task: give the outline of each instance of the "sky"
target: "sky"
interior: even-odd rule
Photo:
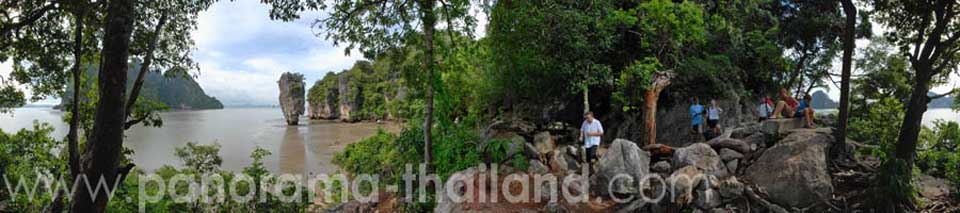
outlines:
[[[296,72],[304,74],[308,88],[328,72],[338,72],[351,66],[357,60],[363,59],[360,54],[345,55],[343,47],[337,47],[316,33],[321,33],[320,29],[312,27],[312,23],[323,15],[323,12],[304,12],[299,20],[288,22],[270,20],[268,14],[268,6],[255,1],[246,1],[220,1],[200,14],[197,28],[191,34],[196,43],[193,56],[200,68],[196,80],[208,95],[216,97],[227,106],[254,105],[274,105],[278,103],[278,90],[276,81],[283,72]],[[960,77],[952,75],[950,83],[933,89],[934,92],[941,93],[960,86]],[[478,37],[484,37],[486,18],[474,8],[478,23],[475,33]],[[9,62],[1,62],[0,67],[0,76],[8,76],[11,67]],[[832,85],[825,90],[832,99],[838,99],[840,90]],[[51,105],[59,103],[57,98],[50,98],[32,104]],[[839,73],[840,65],[838,57],[833,66],[834,73]],[[859,48],[868,45],[868,41],[862,40],[857,42]]]
[[[216,97],[226,105],[272,105],[278,102],[278,90],[276,81],[283,72],[296,72],[304,74],[308,87],[328,72],[339,71],[350,67],[357,60],[362,60],[360,54],[345,55],[345,50],[314,34],[322,32],[311,25],[323,13],[315,12],[302,14],[301,19],[291,22],[274,21],[269,19],[267,6],[254,1],[222,1],[215,4],[208,10],[201,13],[198,22],[198,28],[191,34],[196,43],[194,58],[200,65],[199,75],[196,79],[207,94]]]

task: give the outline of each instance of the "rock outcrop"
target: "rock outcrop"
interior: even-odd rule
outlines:
[[[827,153],[829,153],[829,147],[834,140],[830,134],[813,130],[795,131],[772,147],[766,150],[756,162],[746,170],[746,178],[760,189],[768,194],[770,201],[785,206],[804,207],[830,199],[834,189],[828,170]]]
[[[643,176],[649,174],[650,154],[640,149],[635,142],[622,139],[616,139],[609,147],[607,151],[596,164],[596,173],[590,179],[592,191],[602,196],[606,196],[610,192],[621,194],[631,194],[638,193],[637,184]],[[632,181],[622,178],[615,178],[617,175],[625,174],[631,177]],[[606,190],[608,186],[612,186],[610,190]],[[609,182],[616,181],[613,183]]]
[[[681,168],[687,166],[693,166],[708,174],[721,177],[728,175],[727,170],[723,164],[720,157],[715,150],[705,143],[697,143],[686,147],[676,149],[673,156],[672,163],[674,164],[674,168]]]
[[[299,121],[299,117],[304,114],[305,96],[305,85],[303,75],[298,73],[292,73],[288,72],[283,74],[282,75],[278,82],[280,92],[279,97],[280,106],[286,121],[288,125],[297,125]]]

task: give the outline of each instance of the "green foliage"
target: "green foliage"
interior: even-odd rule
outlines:
[[[6,113],[10,112],[14,108],[22,107],[25,103],[24,93],[12,85],[6,85],[0,84],[0,113]]]
[[[960,193],[960,150],[957,149],[960,147],[960,124],[954,121],[949,122],[938,120],[934,122],[933,128],[924,127],[921,131],[920,139],[920,143],[918,147],[917,166],[921,171],[934,176],[946,178],[954,187],[953,193]]]
[[[216,172],[222,162],[222,158],[219,156],[220,144],[216,143],[208,145],[203,145],[189,142],[183,147],[176,147],[175,155],[183,161],[184,166],[191,169],[197,173],[201,174],[213,172]]]
[[[0,130],[0,153],[4,153],[0,158],[0,171],[5,181],[9,181],[9,185],[4,185],[5,190],[0,191],[0,201],[9,202],[5,210],[20,212],[39,212],[48,203],[52,201],[52,195],[46,192],[46,187],[38,186],[32,199],[26,193],[43,175],[55,178],[66,173],[66,163],[55,150],[64,148],[63,143],[48,136],[53,132],[53,127],[47,124],[35,123],[31,130],[23,129],[15,133],[6,133]],[[20,188],[18,193],[12,196],[9,192],[17,189],[7,187],[16,187],[19,181],[24,183],[24,188]]]
[[[869,149],[864,151],[872,155],[881,157],[881,159],[886,159],[888,155],[892,154],[898,135],[904,114],[903,105],[899,100],[892,98],[883,98],[874,102],[860,99],[851,100],[852,106],[848,129],[848,137],[856,141],[860,141],[868,144],[877,145],[879,149]]]
[[[619,77],[616,82],[617,89],[613,96],[622,106],[622,110],[625,112],[638,110],[642,107],[642,103],[644,99],[645,92],[652,83],[653,74],[658,71],[660,71],[662,66],[657,59],[648,57],[641,60],[636,61],[621,72]]]
[[[630,9],[629,13],[638,14],[635,21],[641,35],[640,42],[640,49],[651,49],[651,54],[669,67],[675,64],[679,61],[682,48],[689,46],[695,46],[705,41],[704,16],[702,7],[698,4],[688,1],[682,1],[679,4],[669,0],[654,0],[645,2],[639,4],[637,8]]]
[[[505,100],[529,98],[535,100],[560,97],[581,92],[588,87],[601,86],[610,82],[611,70],[606,58],[616,38],[614,32],[618,21],[624,21],[624,17],[613,14],[614,5],[609,1],[567,1],[557,0],[544,2],[526,1],[497,1],[490,15],[490,23],[488,27],[488,35],[491,59],[494,65],[491,69],[495,87]]]

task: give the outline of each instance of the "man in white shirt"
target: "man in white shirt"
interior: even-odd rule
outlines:
[[[600,145],[601,139],[604,133],[603,128],[599,120],[595,119],[592,112],[586,112],[584,115],[584,121],[581,126],[581,131],[580,138],[584,143],[584,147],[586,151],[586,162],[590,162],[591,160],[596,158],[596,148]]]

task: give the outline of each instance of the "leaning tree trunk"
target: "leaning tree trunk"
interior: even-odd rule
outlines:
[[[426,102],[423,128],[424,140],[424,161],[427,171],[431,171],[432,153],[432,129],[434,105],[434,72],[435,67],[434,58],[434,49],[433,38],[435,29],[435,25],[437,17],[433,10],[435,3],[433,0],[419,0],[423,32],[424,46],[425,50],[424,55],[424,66],[427,73],[427,90],[425,96]]]
[[[646,92],[644,103],[645,101],[644,116],[647,133],[647,144],[656,144],[656,114],[659,95],[663,89],[671,83],[672,74],[667,72],[659,72],[654,75],[654,80]]]
[[[847,153],[850,153],[846,146],[847,127],[849,116],[849,104],[850,82],[852,67],[852,59],[855,49],[855,29],[857,12],[852,0],[841,1],[845,15],[845,26],[842,39],[843,45],[842,68],[841,78],[839,112],[837,126],[836,141],[833,147],[833,158],[839,160],[844,160],[848,159]]]
[[[124,108],[130,41],[135,16],[134,0],[113,0],[108,2],[104,29],[103,48],[101,53],[103,69],[99,73],[99,99],[96,111],[92,135],[87,144],[81,165],[83,173],[91,183],[98,183],[102,178],[110,190],[116,187],[118,178],[118,167],[122,157],[123,141],[123,136],[125,117]],[[101,189],[98,193],[91,195],[91,190],[86,187],[80,187],[74,193],[71,205],[71,212],[105,212],[109,194]]]
[[[922,125],[922,118],[927,109],[927,105],[929,101],[927,94],[929,90],[929,82],[931,78],[932,68],[928,65],[924,63],[916,63],[914,64],[917,75],[916,81],[913,87],[910,99],[905,107],[907,110],[901,127],[900,132],[896,146],[895,157],[907,163],[908,168],[912,168],[916,155],[916,150],[919,133]]]
[[[150,67],[154,58],[154,54],[158,41],[161,36],[163,27],[167,21],[167,14],[163,13],[153,31],[153,36],[148,44],[144,58],[137,76],[128,98],[128,100],[125,106],[125,111],[126,115],[125,118],[129,117],[138,99],[139,95],[144,83],[144,78]],[[128,127],[132,125],[124,125]]]

